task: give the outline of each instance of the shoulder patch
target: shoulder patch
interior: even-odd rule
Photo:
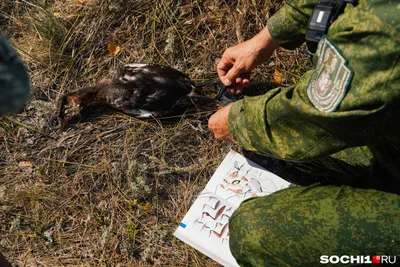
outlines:
[[[317,65],[308,84],[307,90],[307,94],[310,100],[318,110],[326,112],[331,112],[335,111],[345,96],[353,75],[352,69],[346,65],[347,61],[336,46],[325,36],[319,41],[318,49],[316,53],[317,59]]]

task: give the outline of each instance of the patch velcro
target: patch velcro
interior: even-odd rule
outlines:
[[[346,65],[347,61],[335,45],[325,35],[319,43],[316,55],[318,59],[317,65],[308,84],[307,91],[307,95],[313,104],[318,110],[326,112],[331,112],[335,111],[345,96],[353,75],[353,71]]]

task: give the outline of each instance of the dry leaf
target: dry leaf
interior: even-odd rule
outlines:
[[[152,209],[152,204],[148,202],[143,206],[143,210],[148,213],[150,213]]]
[[[54,12],[53,15],[54,17],[59,18],[60,18],[60,12]]]
[[[107,43],[109,44],[107,45],[110,56],[116,56],[120,51],[120,47],[116,44],[118,43],[112,42],[111,43]]]
[[[32,168],[33,166],[33,164],[29,161],[20,161],[18,164],[19,167],[27,167]]]
[[[77,4],[82,5],[83,4],[85,0],[77,0],[76,3]]]
[[[280,84],[284,83],[285,81],[285,79],[281,73],[276,69],[274,71],[273,79],[274,77],[274,82]]]

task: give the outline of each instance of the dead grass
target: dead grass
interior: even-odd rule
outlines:
[[[168,124],[141,121],[102,107],[89,107],[82,118],[64,132],[59,131],[56,118],[58,100],[65,93],[96,82],[124,63],[137,62],[153,62],[172,66],[185,72],[195,80],[200,81],[216,77],[215,67],[219,57],[225,48],[251,37],[266,24],[266,19],[280,7],[279,1],[244,0],[232,1],[201,0],[191,1],[86,0],[80,5],[78,1],[44,0],[5,0],[0,5],[0,31],[10,38],[28,67],[33,87],[32,97],[25,109],[14,115],[0,118],[0,249],[11,262],[20,266],[210,266],[219,266],[211,260],[173,237],[173,231],[230,147],[215,140],[207,128],[207,116],[213,112],[202,112],[183,116]],[[279,50],[269,63],[262,65],[255,73],[254,80],[272,81],[275,69],[284,76],[283,85],[292,84],[310,66],[302,50],[291,51]],[[107,46],[108,42],[116,42],[122,49],[115,58],[108,55]]]

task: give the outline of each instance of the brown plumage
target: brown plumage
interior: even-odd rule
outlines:
[[[170,67],[157,65],[139,64],[135,63],[125,65],[114,78],[104,81],[93,87],[87,87],[64,95],[61,100],[59,115],[65,125],[69,118],[76,115],[80,112],[81,108],[91,103],[105,103],[116,109],[121,111],[129,115],[141,118],[159,118],[179,114],[185,111],[189,106],[193,105],[193,98],[201,98],[216,102],[213,98],[209,98],[205,96],[201,96],[201,85],[197,85],[185,74]],[[213,81],[209,83],[217,83]]]

